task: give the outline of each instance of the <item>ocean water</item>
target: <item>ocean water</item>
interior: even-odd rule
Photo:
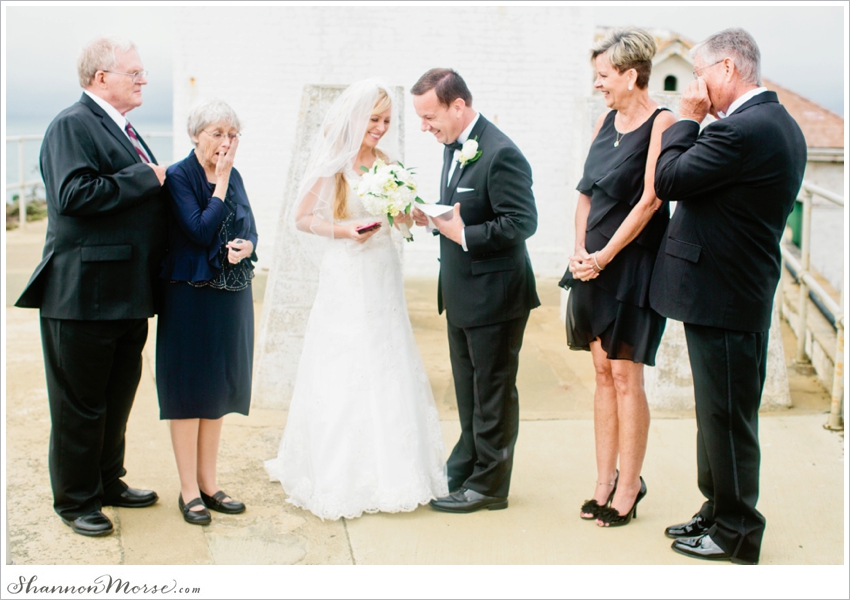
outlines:
[[[134,127],[140,134],[151,149],[159,164],[167,165],[173,162],[172,151],[172,124],[171,119],[131,121]],[[39,118],[14,118],[7,115],[5,137],[21,135],[32,135],[43,136],[53,117]],[[41,139],[24,141],[24,177],[26,181],[41,180],[38,165],[38,159],[41,143]],[[4,143],[4,157],[7,185],[20,181],[19,166],[19,145],[18,141],[10,142],[6,139]],[[17,190],[3,191],[7,203],[11,201]],[[168,133],[168,137],[151,136],[150,133]]]

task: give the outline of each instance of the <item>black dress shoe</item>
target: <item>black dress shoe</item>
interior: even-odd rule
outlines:
[[[674,551],[687,556],[706,560],[725,561],[731,560],[730,556],[712,540],[707,533],[697,537],[688,537],[676,539],[671,546]]]
[[[238,514],[244,512],[246,508],[245,504],[236,500],[224,501],[228,496],[224,491],[220,490],[212,496],[208,496],[202,490],[200,493],[202,501],[208,509],[223,513],[232,514]]]
[[[668,538],[675,539],[690,537],[699,537],[708,531],[712,525],[709,521],[697,513],[688,522],[671,526],[665,529],[665,534]]]
[[[151,490],[141,490],[128,487],[121,493],[117,496],[104,497],[103,506],[110,506],[132,508],[140,508],[149,506],[153,504],[158,500],[158,496],[156,492]]]
[[[99,536],[111,534],[113,530],[113,525],[109,518],[99,510],[92,513],[78,517],[73,520],[62,518],[63,523],[69,526],[77,534],[88,536]]]
[[[188,503],[184,503],[182,496],[180,492],[179,497],[178,505],[185,521],[191,524],[206,525],[211,524],[211,516],[206,507],[203,510],[197,511],[190,510],[194,507],[204,505],[200,498],[196,498]]]
[[[459,513],[470,513],[483,508],[490,510],[506,509],[508,506],[508,497],[494,497],[486,496],[473,490],[461,487],[455,492],[446,497],[431,500],[430,505],[434,509],[446,512]]]

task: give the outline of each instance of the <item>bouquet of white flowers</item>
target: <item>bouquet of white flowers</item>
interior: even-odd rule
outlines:
[[[425,203],[416,194],[417,186],[413,178],[413,171],[404,167],[401,163],[388,165],[378,158],[371,169],[361,167],[364,173],[360,182],[357,187],[357,191],[367,211],[374,216],[381,216],[386,215],[391,226],[394,222],[394,216],[400,213],[409,214],[414,202]],[[399,228],[407,241],[412,241],[413,237],[407,225],[400,223]]]

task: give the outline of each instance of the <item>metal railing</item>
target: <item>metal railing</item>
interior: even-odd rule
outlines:
[[[844,368],[844,320],[843,305],[844,293],[842,285],[840,304],[836,302],[824,289],[811,273],[811,234],[813,198],[817,196],[843,207],[845,198],[830,191],[804,181],[798,199],[802,203],[801,254],[799,261],[784,245],[780,246],[784,263],[795,273],[799,287],[797,303],[797,344],[795,360],[803,365],[811,362],[806,353],[806,340],[808,305],[810,294],[824,307],[832,313],[836,331],[836,344],[830,415],[824,427],[831,430],[843,430],[843,419],[842,408],[844,392],[843,372]]]
[[[6,136],[5,140],[6,144],[17,142],[18,168],[18,178],[17,182],[11,183],[7,182],[6,189],[7,193],[14,190],[19,190],[18,194],[19,228],[23,230],[26,226],[26,210],[27,196],[26,192],[29,187],[35,189],[45,187],[41,178],[26,181],[25,164],[25,144],[28,142],[41,142],[43,135],[18,135],[16,136]],[[168,138],[172,137],[172,133],[168,132],[151,132],[143,134],[142,138]]]
[[[22,229],[26,227],[26,190],[30,187],[36,188],[43,187],[43,183],[40,178],[35,180],[27,181],[25,177],[25,143],[28,141],[40,141],[43,137],[39,135],[21,135],[17,136],[6,136],[7,147],[10,142],[17,142],[18,149],[17,153],[18,157],[18,181],[15,183],[7,183],[6,188],[7,191],[18,189],[19,227]]]

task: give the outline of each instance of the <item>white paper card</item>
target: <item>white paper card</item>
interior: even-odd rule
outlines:
[[[453,210],[453,206],[448,205],[434,204],[419,204],[415,206],[418,208],[429,217],[437,217],[442,215]]]
[[[438,228],[431,218],[434,217],[439,217],[445,215],[449,218],[452,217],[451,213],[453,210],[453,206],[437,204],[418,204],[417,206],[428,218],[428,226],[432,231]]]

